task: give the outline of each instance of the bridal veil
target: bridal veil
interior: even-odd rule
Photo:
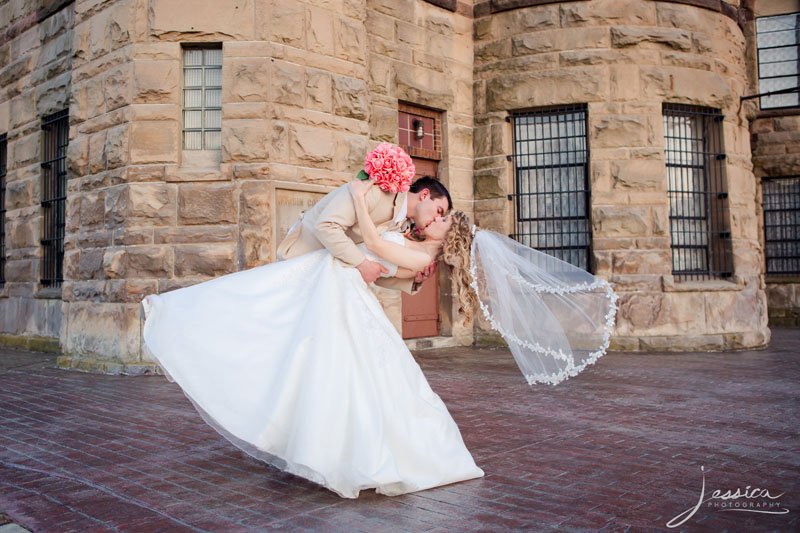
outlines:
[[[542,383],[556,384],[577,374],[605,353],[615,321],[617,296],[608,282],[566,262],[521,244],[503,235],[473,227],[473,240],[471,248],[471,262],[472,286],[477,294],[483,317],[505,339],[519,367],[529,384]]]

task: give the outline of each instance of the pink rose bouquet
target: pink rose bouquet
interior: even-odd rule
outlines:
[[[415,166],[410,156],[400,147],[386,142],[380,144],[366,156],[364,170],[359,172],[358,177],[363,180],[370,179],[383,191],[395,193],[408,191],[412,180],[415,174]]]

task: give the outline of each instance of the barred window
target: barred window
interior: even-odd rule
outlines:
[[[42,235],[41,242],[43,250],[41,276],[42,285],[47,286],[60,287],[63,280],[63,270],[66,192],[66,155],[69,131],[68,110],[64,110],[43,118],[42,123],[43,136],[42,141],[42,214]]]
[[[759,76],[759,92],[763,93],[799,87],[798,80],[800,60],[800,13],[794,13],[776,16],[756,18],[756,34]],[[800,105],[800,95],[796,89],[794,92],[760,97],[761,109],[791,107]]]
[[[766,273],[776,275],[800,275],[800,177],[762,179],[765,243]]]
[[[221,146],[221,135],[222,99],[221,95],[222,73],[222,49],[218,47],[185,47],[183,51],[183,150],[219,150]]]
[[[663,109],[666,167],[670,208],[669,212],[673,274],[680,279],[696,279],[725,278],[732,275],[732,259],[728,213],[728,197],[724,171],[725,156],[722,135],[722,123],[724,116],[716,109],[685,105],[664,103]]]
[[[7,135],[0,135],[0,287],[4,286],[5,282],[5,276],[4,276],[6,260],[5,239],[5,212],[6,214],[5,203],[6,177],[7,171]]]
[[[515,231],[511,238],[588,271],[590,267],[589,179],[588,175],[587,110],[586,104],[542,108],[512,114],[514,141],[515,183]]]

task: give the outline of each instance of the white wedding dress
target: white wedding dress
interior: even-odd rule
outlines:
[[[484,476],[465,446],[458,428],[439,396],[433,392],[415,360],[358,271],[339,262],[325,249],[284,261],[261,266],[158,295],[148,295],[142,302],[146,318],[143,333],[146,348],[170,381],[177,382],[206,422],[243,451],[259,459],[324,486],[345,498],[356,498],[360,490],[374,488],[381,494],[397,495]],[[402,234],[386,232],[384,238],[404,245]],[[382,261],[393,276],[397,267]]]

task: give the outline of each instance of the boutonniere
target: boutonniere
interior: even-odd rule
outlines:
[[[425,236],[419,227],[411,220],[409,222],[409,229],[406,233],[406,237],[407,237],[413,240],[421,241],[425,240]]]

